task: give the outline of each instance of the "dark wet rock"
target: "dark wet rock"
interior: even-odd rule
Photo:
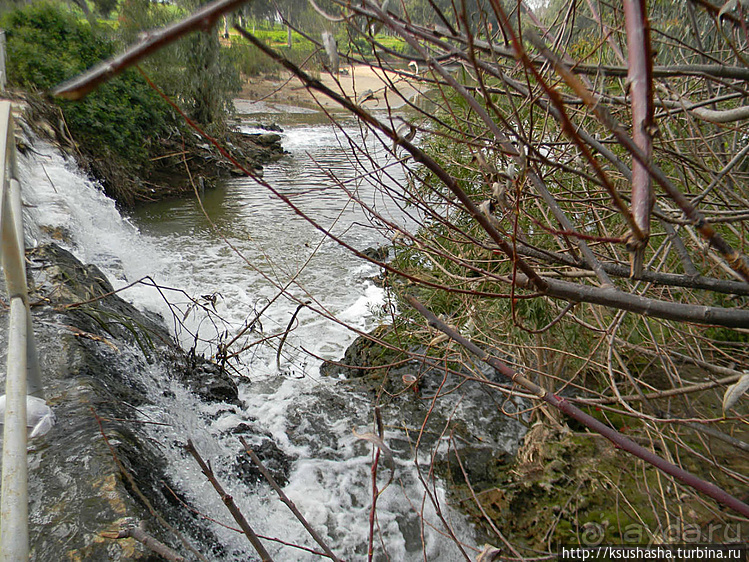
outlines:
[[[519,411],[522,406],[474,379],[492,376],[488,365],[474,365],[469,372],[466,366],[424,357],[430,350],[414,344],[408,352],[391,348],[374,340],[387,341],[390,337],[388,325],[373,330],[370,337],[362,336],[356,339],[337,363],[327,362],[321,367],[321,374],[341,379],[340,384],[346,384],[379,404],[384,426],[394,428],[386,433],[386,442],[396,457],[413,458],[417,440],[421,452],[429,452],[438,474],[448,482],[465,483],[466,476],[478,491],[490,487],[498,471],[511,461],[525,432],[524,425],[504,413]],[[444,441],[449,436],[449,447]],[[473,380],[465,380],[468,374]]]
[[[175,352],[179,350],[163,324],[163,319],[153,313],[140,311],[116,295],[111,284],[103,273],[95,265],[83,265],[69,252],[54,244],[45,244],[29,252],[30,269],[34,275],[32,286],[40,295],[40,299],[66,315],[75,319],[75,326],[80,330],[89,330],[94,334],[98,328],[109,336],[121,339],[138,346],[149,358],[154,347],[165,347]]]
[[[112,287],[98,268],[81,264],[68,252],[50,243],[28,253],[33,323],[46,397],[58,420],[50,432],[29,442],[30,548],[34,560],[155,560],[154,555],[134,539],[104,539],[100,533],[119,531],[122,525],[143,521],[148,533],[177,549],[180,542],[155,519],[152,510],[185,533],[189,541],[221,558],[221,544],[200,520],[193,519],[167,488],[175,489],[159,445],[147,436],[137,409],[151,404],[151,397],[163,390],[165,377],[185,378],[183,353],[172,340],[159,317],[138,310],[112,292]],[[206,392],[212,399],[237,397],[227,385],[211,382]],[[0,363],[5,364],[7,349],[7,329],[0,330]],[[207,373],[214,381],[220,378],[207,363],[194,372]],[[0,323],[6,326],[8,309],[0,303]],[[5,299],[5,289],[0,275],[0,298]]]
[[[236,405],[240,404],[237,385],[231,377],[218,365],[206,359],[191,352],[184,358],[180,379],[187,388],[206,402],[224,402]]]
[[[406,354],[398,350],[393,350],[379,344],[371,338],[360,336],[346,349],[343,358],[336,362],[326,361],[320,366],[320,373],[324,376],[355,378],[367,377],[375,380],[383,374],[381,370],[373,371],[372,367],[387,365],[393,365],[387,372],[397,368],[396,363],[409,361]],[[386,332],[386,328],[380,326],[371,334],[377,339]]]
[[[272,439],[264,438],[259,445],[248,444],[259,458],[272,477],[279,486],[284,486],[288,483],[288,479],[291,466],[293,460],[278,447]],[[241,450],[233,466],[233,472],[238,478],[248,484],[257,484],[266,481],[259,469],[245,452]]]
[[[231,434],[244,438],[278,485],[283,486],[287,483],[294,457],[284,452],[273,440],[271,435],[256,427],[252,418],[246,422],[240,423],[231,430]],[[252,485],[264,482],[265,478],[241,446],[232,468],[233,473],[240,479],[246,483]]]
[[[275,122],[267,123],[256,122],[249,125],[255,128],[264,130],[278,133],[282,133],[283,131],[282,127]]]
[[[307,396],[308,400],[298,401],[287,410],[287,436],[292,443],[306,448],[314,458],[336,461],[349,456],[344,449],[348,446],[342,442],[340,432],[335,430],[335,426],[342,420],[353,420],[360,419],[365,424],[369,424],[371,420],[370,410],[371,406],[367,400],[357,400],[347,393],[336,392],[334,388],[319,387],[315,389]],[[361,441],[361,451],[355,454],[364,454],[366,443]],[[324,404],[324,407],[310,407],[310,405]]]
[[[447,474],[449,482],[463,485],[467,479],[476,490],[484,490],[495,484],[497,473],[506,467],[512,461],[512,457],[505,451],[483,446],[465,446],[458,450],[452,449],[438,463],[436,469],[443,474]]]
[[[67,244],[71,243],[72,239],[72,234],[69,229],[63,226],[50,227],[48,226],[42,226],[40,230],[46,234],[53,240],[61,242]]]
[[[387,260],[389,256],[390,248],[387,246],[379,246],[377,247],[369,247],[363,250],[362,253],[365,256],[376,261],[383,262]]]

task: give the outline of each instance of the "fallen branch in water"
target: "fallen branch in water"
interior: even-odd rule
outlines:
[[[272,562],[272,558],[263,545],[257,535],[249,524],[239,508],[238,508],[231,495],[227,494],[216,478],[212,470],[203,459],[195,448],[191,440],[188,440],[185,448],[193,457],[199,465],[204,475],[206,476],[217,492],[235,520],[260,556],[263,562]]]
[[[310,535],[324,551],[327,557],[336,562],[342,562],[332,551],[307,521],[292,501],[286,495],[274,479],[255,452],[249,446],[242,436],[239,439],[245,451],[269,484],[279,496],[281,500],[291,511],[304,527]]]

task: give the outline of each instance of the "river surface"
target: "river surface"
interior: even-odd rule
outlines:
[[[294,460],[285,491],[340,557],[350,560],[366,558],[371,502],[372,445],[354,436],[374,429],[370,402],[349,389],[319,375],[320,359],[339,359],[357,333],[376,326],[387,307],[385,293],[372,282],[378,268],[359,259],[255,181],[245,178],[233,180],[205,193],[201,206],[196,197],[145,206],[129,217],[122,217],[113,203],[50,147],[38,145],[36,157],[22,162],[24,184],[34,186],[25,192],[30,239],[60,238],[82,261],[100,266],[118,288],[148,276],[160,289],[138,283],[121,294],[140,307],[160,312],[184,346],[212,357],[219,343],[232,340],[245,326],[251,325],[229,350],[244,350],[231,361],[244,407],[202,404],[177,383],[169,383],[170,392],[155,392],[156,406],[142,411],[143,418],[166,425],[151,424],[152,437],[161,443],[181,492],[207,516],[228,524],[232,523],[221,501],[180,445],[190,438],[211,463],[258,533],[293,544],[315,546],[270,488],[235,477],[239,447],[235,433],[250,426],[256,444],[269,437]],[[371,217],[352,201],[352,193],[394,223],[408,224],[410,219],[398,205],[384,199],[367,178],[373,164],[357,160],[343,131],[315,119],[297,116],[284,125],[283,144],[289,155],[265,168],[264,180],[327,230],[358,250],[387,243],[386,233],[372,227]],[[427,497],[407,451],[395,459],[395,480],[378,498],[375,546],[376,560],[457,560],[463,557],[445,532],[445,522],[469,548],[476,548],[471,527],[445,503],[445,491],[438,480],[430,483]],[[252,560],[253,552],[242,535],[215,524],[215,531],[227,548],[225,560]],[[264,541],[276,560],[318,560],[319,556],[272,541]],[[373,148],[379,166],[389,162],[372,134],[362,136],[354,121],[344,125],[346,135]],[[379,179],[396,192],[404,172],[393,166],[392,176]],[[292,327],[278,354],[282,332]],[[382,467],[382,486],[389,471]]]

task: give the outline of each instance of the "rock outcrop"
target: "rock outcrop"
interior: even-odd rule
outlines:
[[[157,445],[147,438],[138,412],[160,388],[158,377],[174,377],[192,387],[206,400],[238,403],[237,390],[232,380],[214,365],[199,357],[186,358],[157,316],[140,311],[120,298],[98,268],[81,264],[73,255],[52,243],[38,247],[27,254],[34,331],[39,353],[46,399],[56,415],[56,425],[45,435],[29,441],[30,536],[32,560],[152,560],[155,555],[132,538],[115,540],[106,536],[133,522],[144,522],[147,531],[166,543],[176,545],[175,536],[163,532],[163,521],[180,528],[203,551],[220,555],[222,545],[166,490],[171,480]],[[5,290],[0,281],[0,324],[8,325]],[[0,330],[0,361],[4,367],[7,348],[7,330]]]
[[[370,337],[361,336],[354,341],[338,363],[326,362],[321,368],[322,374],[339,378],[341,382],[371,396],[379,403],[384,425],[406,428],[411,434],[409,439],[390,438],[391,448],[411,456],[417,439],[422,452],[430,451],[438,474],[450,482],[464,483],[466,477],[479,489],[490,485],[496,476],[512,459],[525,432],[523,423],[506,415],[520,412],[524,403],[487,390],[479,381],[482,376],[493,382],[493,370],[485,365],[466,365],[428,357],[428,350],[423,346],[414,346],[406,351],[379,343],[390,339],[390,326],[381,326],[373,331]]]

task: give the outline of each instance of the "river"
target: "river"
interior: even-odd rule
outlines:
[[[23,183],[32,186],[24,194],[30,226],[26,235],[32,240],[61,239],[82,261],[100,266],[118,288],[148,276],[161,290],[139,283],[123,292],[123,297],[143,308],[160,312],[185,347],[212,357],[218,341],[230,341],[245,325],[252,324],[230,349],[247,348],[231,361],[243,406],[203,404],[174,381],[167,392],[155,392],[156,406],[140,412],[151,428],[183,493],[205,515],[230,524],[226,508],[181,446],[189,437],[210,462],[259,534],[311,548],[314,544],[269,487],[248,482],[236,468],[240,453],[236,433],[243,433],[257,446],[269,440],[293,460],[284,490],[340,557],[354,561],[367,555],[371,494],[372,445],[353,435],[372,431],[373,417],[370,401],[347,387],[319,375],[320,358],[338,360],[357,334],[350,329],[369,330],[380,322],[387,296],[372,280],[378,269],[356,257],[250,178],[234,179],[206,192],[201,204],[194,198],[151,204],[124,218],[108,198],[49,146],[36,146],[37,155],[22,162]],[[385,200],[367,178],[374,164],[355,160],[347,136],[372,148],[378,165],[388,165],[388,157],[371,134],[363,136],[355,122],[345,122],[343,131],[313,117],[294,115],[284,121],[283,145],[290,155],[264,169],[264,179],[327,230],[359,250],[388,241],[346,191],[353,192],[392,221],[406,225],[410,219],[399,206]],[[395,480],[378,498],[375,545],[376,560],[457,560],[463,557],[445,531],[445,523],[470,548],[476,548],[471,526],[445,503],[445,490],[439,480],[430,481],[427,496],[407,447],[395,460]],[[214,530],[227,548],[222,560],[247,560],[254,553],[242,535],[216,524]],[[319,556],[272,541],[265,542],[276,560],[319,560]],[[390,178],[379,178],[393,189],[404,177],[402,169],[393,166]],[[300,303],[307,303],[298,313],[278,355],[278,345]],[[388,469],[382,465],[380,486],[387,480]],[[388,437],[404,437],[393,429]]]

